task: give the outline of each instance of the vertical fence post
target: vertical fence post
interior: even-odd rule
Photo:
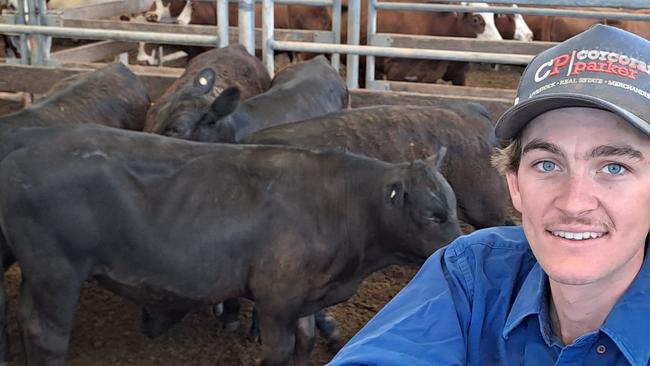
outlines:
[[[238,20],[239,42],[241,44],[245,47],[250,54],[255,55],[255,0],[239,0]]]
[[[30,57],[30,64],[35,65],[42,65],[42,58],[39,51],[39,43],[38,41],[41,35],[34,34],[29,36],[28,41]],[[37,25],[37,21],[36,12],[35,6],[36,0],[27,0],[27,7],[28,25]]]
[[[369,46],[376,33],[377,29],[377,0],[368,0],[367,25],[367,35],[366,42]],[[365,83],[365,88],[371,88],[373,82],[375,78],[375,56],[366,56]]]
[[[350,45],[359,45],[360,41],[360,19],[361,15],[360,8],[360,0],[350,0],[348,3],[348,28],[347,43]],[[349,89],[354,89],[358,88],[359,56],[354,54],[347,54],[347,61],[346,69],[347,77],[347,85]]]
[[[47,63],[50,59],[50,51],[52,40],[52,36],[38,35],[36,38],[38,58],[38,62],[42,65]],[[46,19],[47,13],[47,0],[34,0],[35,10],[35,25],[46,25],[47,23]]]
[[[262,0],[262,60],[270,76],[273,77],[274,73],[274,51],[273,47],[274,35],[274,4],[273,0]]]
[[[216,12],[217,20],[219,43],[219,47],[223,48],[229,46],[229,16],[228,9],[229,5],[228,0],[217,0]]]
[[[341,44],[341,0],[333,0],[332,5],[332,30],[334,38],[334,44]],[[336,53],[331,55],[331,64],[334,69],[338,71],[340,67],[340,54]]]
[[[28,36],[22,32],[19,37],[20,43],[21,64],[30,64],[30,57],[28,43]],[[27,9],[25,9],[25,4],[23,0],[17,0],[18,10],[18,14],[16,24],[27,24]]]

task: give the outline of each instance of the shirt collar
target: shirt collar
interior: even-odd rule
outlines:
[[[544,309],[546,300],[547,277],[538,262],[536,263],[529,272],[517,294],[507,318],[504,328],[501,335],[506,339],[511,331],[519,325],[527,316],[535,314],[545,313]],[[545,326],[540,322],[543,335]]]
[[[601,327],[600,330],[609,336],[616,344],[631,365],[646,366],[650,359],[650,348],[647,343],[650,338],[650,317],[648,316],[650,296],[650,246],[650,238],[646,244],[646,251],[641,269],[630,286],[617,302]],[[540,329],[545,340],[549,346],[554,343],[548,317],[547,302],[547,276],[537,262],[531,269],[518,292],[507,318],[502,334],[505,339],[528,315],[537,314],[540,322]]]

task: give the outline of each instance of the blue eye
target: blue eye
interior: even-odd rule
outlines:
[[[619,164],[615,163],[610,163],[612,164],[607,164],[604,168],[608,174],[615,175],[619,175],[625,172],[626,168]]]
[[[543,161],[539,162],[535,165],[537,169],[543,172],[550,172],[558,169],[556,164],[554,162],[550,161]]]

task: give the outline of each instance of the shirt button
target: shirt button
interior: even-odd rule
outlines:
[[[603,345],[598,345],[596,349],[596,352],[599,354],[604,354],[606,351],[606,347]]]

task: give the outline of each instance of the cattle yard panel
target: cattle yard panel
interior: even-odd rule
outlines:
[[[375,0],[368,0],[367,44],[371,46],[394,47],[401,47],[399,40],[413,39],[413,36],[407,37],[391,34],[377,32],[377,9],[392,10],[428,11],[437,12],[482,12],[487,8],[468,5],[458,5],[438,4],[379,2]],[[513,8],[514,7],[492,6],[489,11],[495,13],[567,16],[589,18],[605,18],[625,20],[650,20],[650,14],[633,14],[617,12],[602,12],[578,10],[558,9]],[[396,82],[375,80],[375,56],[368,56],[366,60],[366,77],[365,84],[367,89],[384,90],[395,90]],[[518,49],[523,43],[515,41],[510,41],[508,47],[504,48],[495,47],[493,52],[503,53],[505,63],[513,64],[526,64],[529,62],[518,62],[522,52]],[[575,2],[571,3],[555,0],[533,0],[525,2],[516,2],[520,5],[567,5],[576,6]],[[602,1],[581,1],[579,7],[597,4],[604,7],[620,6],[619,2],[606,0]],[[427,39],[438,43],[438,37],[420,36],[421,42],[420,48],[426,48]],[[450,54],[434,59],[450,61],[473,61],[469,59],[453,60],[454,54]],[[625,8],[642,7],[641,1],[625,1]],[[439,50],[455,51],[449,48],[449,43],[446,48],[441,44],[431,45]],[[544,49],[553,45],[553,43],[546,43],[542,49],[537,49],[531,55],[536,54]],[[499,0],[487,0],[486,3],[505,3]],[[473,48],[474,52],[482,53],[488,57],[485,51]],[[476,45],[486,41],[473,40]],[[404,85],[410,84],[417,88],[417,83],[401,84]],[[485,59],[481,59],[480,62],[492,62]]]
[[[514,41],[487,42],[482,40],[444,37],[435,37],[376,33],[377,9],[392,10],[437,11],[485,11],[484,7],[430,3],[401,3],[379,2],[375,0],[368,0],[368,45],[359,46],[360,0],[349,0],[348,45],[337,44],[340,39],[340,0],[263,0],[263,18],[262,37],[257,37],[250,14],[245,18],[252,23],[245,27],[240,23],[238,32],[247,32],[242,28],[247,28],[251,32],[245,33],[245,42],[260,38],[266,67],[273,73],[271,59],[276,50],[290,51],[347,54],[347,83],[350,88],[357,88],[358,55],[367,56],[367,66],[374,66],[374,57],[393,57],[517,64],[526,64],[536,53],[554,44],[535,42],[530,44]],[[223,46],[228,42],[228,37],[215,37],[214,33],[198,34],[179,34],[179,28],[163,33],[132,31],[144,25],[130,24],[125,26],[129,30],[69,28],[76,20],[64,20],[64,26],[0,25],[0,33],[36,34],[65,37],[157,42],[162,44],[181,43],[198,45]],[[311,43],[304,42],[308,37],[291,37],[278,39],[280,32],[274,29],[272,8],[274,3],[295,4],[315,6],[332,5],[335,16],[332,33],[307,31],[302,35],[313,34]],[[491,12],[572,16],[577,17],[593,17],[629,20],[650,20],[650,14],[635,14],[615,12],[598,12],[578,10],[531,8],[512,8],[501,5],[489,8]],[[647,0],[586,0],[577,5],[573,1],[555,0],[487,0],[486,3],[530,5],[554,5],[580,7],[590,6],[641,9],[647,7]],[[367,88],[390,89],[390,83],[374,80],[373,67],[367,67]],[[218,25],[221,34],[227,30],[227,11],[220,11]],[[242,6],[240,1],[239,13],[246,12],[254,14],[254,6]],[[226,0],[218,0],[218,8],[224,8]],[[44,17],[46,25],[52,24],[50,17]],[[28,0],[32,4],[43,0]],[[338,64],[338,57],[333,58],[333,63]],[[297,35],[299,31],[292,31],[288,34]],[[16,23],[20,23],[20,17],[15,17]],[[408,89],[403,84],[399,89]],[[115,25],[119,22],[108,22]]]

